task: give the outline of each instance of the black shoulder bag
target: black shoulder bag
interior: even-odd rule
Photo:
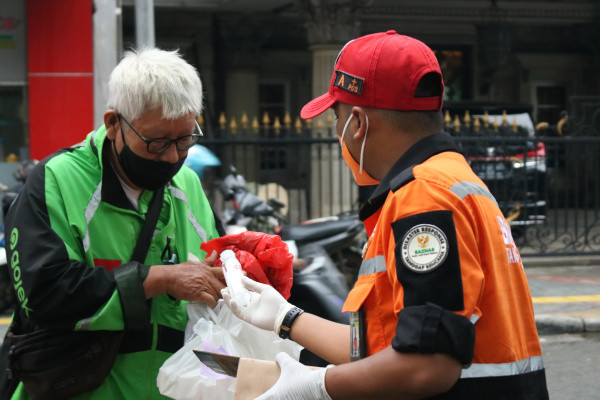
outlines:
[[[26,392],[35,400],[52,400],[67,399],[92,390],[100,386],[110,371],[118,354],[125,331],[69,331],[42,329],[29,333],[20,333],[19,312],[16,310],[2,347],[0,365],[8,361],[8,366],[0,379],[0,395],[2,399],[10,398],[19,381],[23,382]],[[131,261],[144,263],[162,206],[164,195],[164,187],[154,193],[134,250]]]

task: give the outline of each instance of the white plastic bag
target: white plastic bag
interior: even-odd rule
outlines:
[[[186,335],[191,335],[183,347],[169,358],[160,369],[157,380],[158,387],[161,394],[179,400],[203,399],[218,400],[232,400],[235,389],[235,379],[224,375],[217,374],[200,362],[192,350],[201,350],[243,357],[274,361],[278,352],[286,352],[297,361],[302,347],[292,341],[279,338],[275,333],[257,328],[237,318],[225,304],[220,300],[214,310],[201,303],[188,303],[188,314],[190,318]]]

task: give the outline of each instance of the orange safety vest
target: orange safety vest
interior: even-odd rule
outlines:
[[[481,385],[469,388],[467,398],[478,398],[477,391],[485,398],[486,382],[498,378],[509,391],[519,387],[537,387],[527,396],[514,398],[540,399],[547,398],[541,348],[535,324],[531,296],[519,253],[513,240],[510,229],[494,198],[485,185],[473,172],[464,157],[457,152],[449,135],[437,134],[421,140],[400,159],[376,189],[361,212],[369,237],[358,279],[344,304],[343,311],[351,313],[353,359],[374,354],[391,345],[396,333],[400,310],[430,301],[467,318],[475,327],[474,357],[471,364],[465,365],[456,387],[471,381]],[[365,335],[364,341],[359,337],[362,329]]]

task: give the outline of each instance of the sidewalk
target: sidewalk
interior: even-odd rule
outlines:
[[[575,256],[571,257],[557,256],[540,258],[524,257],[523,262],[533,298],[536,323],[540,334],[580,333],[589,332],[600,332],[600,256]]]

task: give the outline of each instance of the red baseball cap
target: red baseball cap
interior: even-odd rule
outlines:
[[[350,41],[341,50],[336,61],[328,92],[312,100],[303,107],[300,114],[302,118],[307,119],[317,116],[337,102],[360,106],[405,111],[422,111],[441,110],[443,99],[443,81],[438,61],[430,48],[419,40],[398,34],[394,30],[366,35]],[[415,91],[422,78],[429,73],[439,74],[442,89],[440,95],[433,97],[415,97]]]

